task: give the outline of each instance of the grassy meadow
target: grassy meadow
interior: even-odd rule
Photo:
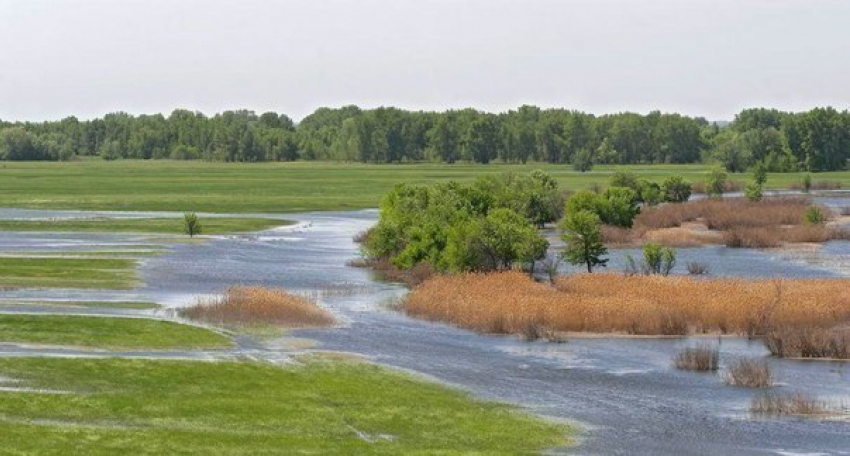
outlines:
[[[16,231],[51,232],[55,231],[72,232],[141,233],[168,234],[183,234],[183,218],[137,218],[135,219],[74,219],[52,220],[0,220],[0,231]],[[202,227],[202,234],[221,234],[259,231],[279,226],[291,224],[294,222],[261,218],[227,218],[205,217],[201,219]]]
[[[116,161],[85,160],[76,162],[5,162],[0,169],[0,207],[49,209],[127,210],[150,211],[156,210],[231,213],[269,212],[278,213],[323,210],[341,210],[377,207],[383,195],[397,182],[426,183],[451,180],[467,181],[481,175],[511,171],[524,172],[539,168],[549,172],[565,190],[583,189],[593,184],[605,185],[613,172],[625,169],[642,177],[659,181],[670,175],[681,175],[693,182],[703,181],[711,167],[707,165],[663,165],[597,166],[589,173],[579,173],[566,164],[452,164],[395,164],[387,165],[323,162],[269,163],[228,163],[120,160]],[[802,173],[770,174],[767,187],[786,188],[801,181]],[[816,173],[814,181],[836,181],[850,187],[850,172]],[[730,175],[731,180],[750,180],[749,174]]]
[[[101,359],[0,358],[0,384],[9,389],[0,393],[0,433],[4,438],[4,452],[28,454],[58,453],[107,454],[142,452],[152,454],[254,454],[259,453],[314,454],[467,454],[527,454],[570,443],[570,429],[519,412],[507,406],[472,400],[468,395],[376,366],[352,362],[315,361],[283,367],[257,362],[202,362]]]
[[[48,257],[38,258],[0,257],[0,287],[38,287],[63,288],[130,289],[139,283],[135,272],[136,260],[130,259],[104,258],[54,258]]]
[[[224,348],[229,347],[232,343],[227,337],[204,328],[156,319],[58,315],[0,314],[0,341],[25,344],[54,345],[116,349],[179,349]]]

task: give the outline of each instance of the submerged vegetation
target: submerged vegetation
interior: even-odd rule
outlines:
[[[211,324],[229,327],[245,327],[269,325],[290,328],[317,327],[334,325],[335,321],[331,314],[317,305],[314,301],[289,293],[284,290],[259,287],[231,287],[218,297],[198,299],[197,304],[179,310],[179,316]]]
[[[790,279],[786,280],[696,279],[687,277],[604,274],[584,274],[559,277],[552,286],[536,282],[525,274],[516,272],[493,274],[469,274],[434,277],[413,290],[401,305],[408,314],[426,319],[443,321],[480,332],[519,334],[531,324],[561,332],[584,332],[643,335],[734,334],[756,337],[768,335],[772,328],[795,327],[829,328],[850,320],[850,296],[847,292],[849,281],[841,279]]]

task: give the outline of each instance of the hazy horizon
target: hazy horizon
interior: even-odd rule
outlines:
[[[229,109],[282,112],[299,120],[317,108],[354,104],[364,107],[391,106],[413,110],[440,110],[470,107],[494,113],[527,104],[573,109],[599,114],[627,111],[645,113],[654,110],[704,117],[714,121],[731,120],[742,108],[762,106],[794,111],[829,105],[842,110],[850,107],[850,28],[850,2],[789,0],[645,1],[466,0],[260,1],[156,1],[59,0],[51,2],[0,0],[0,120],[55,120],[71,115],[86,119],[118,111],[139,114],[169,113],[178,107],[212,114]]]

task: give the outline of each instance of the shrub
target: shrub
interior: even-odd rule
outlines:
[[[729,385],[738,387],[757,388],[766,388],[772,386],[772,375],[768,363],[764,360],[758,359],[744,358],[736,361],[730,365],[724,377],[725,382]]]
[[[593,158],[592,154],[590,150],[585,148],[581,148],[574,156],[572,165],[574,170],[578,171],[583,173],[591,170],[593,166]]]
[[[821,210],[821,209],[815,206],[810,206],[806,211],[804,217],[805,223],[809,225],[821,225],[825,222],[826,216]]]
[[[653,206],[660,203],[665,199],[660,184],[643,179],[639,181],[638,197],[640,201],[647,205]]]
[[[757,202],[762,200],[763,194],[763,190],[761,185],[754,182],[749,184],[745,187],[744,194],[747,200],[753,202]]]
[[[185,213],[183,222],[184,233],[189,235],[191,237],[202,233],[202,226],[200,221],[198,217],[195,213]]]
[[[802,191],[805,193],[809,193],[812,187],[812,179],[811,174],[807,173],[803,176],[802,183]]]
[[[709,267],[707,263],[694,261],[689,261],[686,265],[687,272],[691,275],[704,275],[709,273]]]
[[[603,224],[624,227],[631,227],[635,217],[640,211],[637,201],[637,195],[632,189],[620,187],[611,187],[601,194],[597,194],[587,190],[576,192],[566,201],[565,214],[569,215],[584,211],[595,213]]]
[[[638,181],[637,177],[633,174],[629,172],[617,171],[612,176],[609,182],[609,186],[612,187],[629,188],[634,190],[638,188]]]
[[[676,254],[674,249],[665,247],[655,243],[646,243],[643,248],[643,253],[644,261],[640,269],[646,274],[659,274],[665,276],[669,275],[675,265],[676,259]]]
[[[712,197],[721,197],[724,192],[727,176],[726,172],[721,168],[714,168],[710,173],[706,183],[706,194]]]
[[[718,370],[720,356],[718,348],[707,345],[701,345],[697,347],[686,348],[675,355],[673,363],[676,368],[682,370],[687,370],[705,372],[714,371]]]
[[[690,197],[692,189],[690,183],[686,181],[680,176],[670,176],[662,183],[662,191],[664,202],[681,203],[687,201]]]

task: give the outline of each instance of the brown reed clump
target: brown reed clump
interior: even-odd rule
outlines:
[[[289,293],[283,290],[258,287],[230,287],[223,295],[212,298],[199,298],[195,305],[179,310],[179,316],[217,325],[233,326],[272,325],[291,328],[320,327],[333,325],[335,321],[332,315],[312,301]]]
[[[701,346],[686,348],[675,355],[673,362],[675,368],[682,370],[688,370],[702,372],[716,371],[719,367],[719,361],[720,357],[718,348],[707,345],[699,345]]]
[[[755,203],[741,198],[729,198],[721,200],[707,199],[678,204],[669,204],[646,209],[637,216],[633,230],[635,237],[672,246],[681,246],[720,243],[732,248],[766,248],[779,247],[786,243],[821,243],[829,240],[850,238],[848,230],[833,225],[808,225],[804,223],[806,211],[812,206],[807,199],[798,197],[768,198]],[[703,229],[694,229],[696,225]]]
[[[772,386],[772,375],[768,363],[763,359],[743,358],[734,362],[729,366],[724,378],[725,382],[729,385],[738,387],[757,388],[766,388]]]
[[[758,414],[781,415],[808,416],[829,415],[835,413],[832,407],[825,402],[808,395],[798,392],[784,395],[776,394],[765,394],[754,398],[751,404],[750,411]]]
[[[817,358],[850,359],[850,327],[834,328],[811,325],[795,326],[787,325],[778,325],[768,330],[764,336],[765,345],[772,355],[788,358]]]
[[[412,316],[449,323],[483,333],[520,334],[533,323],[560,333],[585,332],[634,335],[737,334],[755,337],[765,334],[770,328],[788,325],[795,327],[810,325],[826,327],[850,320],[850,279],[828,279],[749,280],[725,278],[709,279],[678,276],[628,276],[610,273],[568,275],[557,278],[554,286],[538,283],[522,272],[436,276],[412,290],[402,304],[403,310]]]
[[[608,245],[620,245],[624,246],[633,244],[636,240],[634,233],[630,229],[608,225],[603,225],[601,229],[602,237],[603,242]]]

